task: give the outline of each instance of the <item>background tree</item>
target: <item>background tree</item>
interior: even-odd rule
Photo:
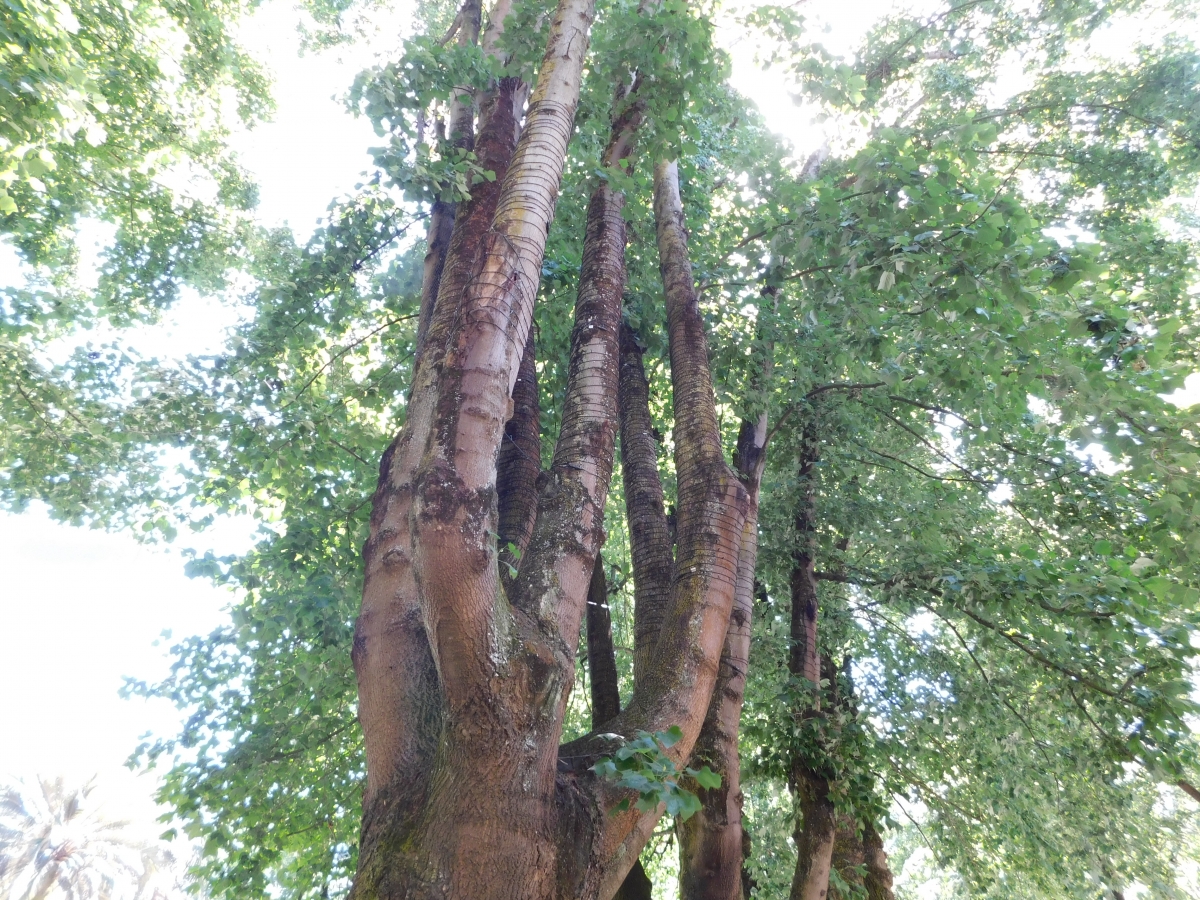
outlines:
[[[85,900],[126,897],[132,900],[154,900],[166,896],[161,888],[173,886],[175,861],[162,847],[129,835],[130,822],[108,820],[92,798],[94,781],[77,788],[67,788],[62,778],[52,781],[41,778],[35,787],[19,783],[6,785],[0,795],[0,886],[12,900]]]

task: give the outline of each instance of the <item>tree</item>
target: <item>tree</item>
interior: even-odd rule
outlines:
[[[90,900],[94,898],[128,897],[134,900],[165,897],[161,890],[165,874],[168,884],[174,880],[169,872],[175,863],[168,852],[128,835],[129,822],[107,820],[89,799],[94,790],[94,782],[69,790],[61,778],[51,781],[40,778],[36,789],[22,784],[7,785],[0,796],[0,886],[12,900],[38,900],[61,897],[65,900]]]
[[[132,400],[109,369],[69,389],[149,459],[168,437],[190,448],[176,489],[118,487],[85,505],[92,515],[175,529],[236,508],[273,522],[256,551],[239,560],[193,559],[192,570],[244,588],[230,628],[181,645],[173,679],[154,688],[194,710],[183,737],[147,748],[151,759],[177,751],[165,794],[205,848],[204,877],[217,893],[404,895],[606,896],[636,888],[626,877],[665,809],[676,813],[686,896],[793,895],[888,896],[887,816],[923,804],[921,831],[974,895],[1091,896],[1142,881],[1167,897],[1186,840],[1178,813],[1153,812],[1159,784],[1194,783],[1188,686],[1195,621],[1195,437],[1188,417],[1162,398],[1195,368],[1193,224],[1177,201],[1196,191],[1194,50],[1180,39],[1089,69],[1088,39],[1135,16],[1187,17],[1172,5],[960,4],[883,21],[853,60],[831,59],[790,9],[757,8],[747,22],[827,117],[853,124],[854,141],[807,165],[792,159],[725,81],[708,9],[565,2],[556,15],[524,4],[425,10],[429,35],[406,42],[401,59],[363,73],[352,97],[381,133],[376,172],[304,249],[271,235],[254,243],[255,313],[223,355],[175,369],[143,364]],[[590,629],[602,542],[612,640]],[[52,475],[22,488],[71,509]],[[1028,87],[998,100],[999,83],[1018,70]],[[591,710],[571,683],[588,679]],[[419,221],[428,239],[403,243]],[[799,848],[796,872],[776,871]]]

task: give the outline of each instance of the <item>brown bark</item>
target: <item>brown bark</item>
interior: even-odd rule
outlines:
[[[881,837],[873,825],[868,822],[864,827],[863,835],[864,855],[866,867],[865,883],[868,900],[894,900],[893,878]]]
[[[418,602],[408,518],[412,501],[412,482],[394,482],[391,471],[398,449],[413,454],[420,448],[410,430],[403,431],[381,459],[379,483],[373,500],[370,538],[364,548],[365,576],[363,608],[356,627],[353,657],[359,684],[361,720],[367,752],[366,806],[393,774],[402,779],[391,785],[402,808],[416,804],[427,786],[427,774],[441,720],[441,692],[424,622]],[[461,295],[483,231],[492,218],[518,134],[515,99],[520,83],[515,79],[501,80],[491,104],[495,113],[478,139],[476,150],[481,165],[497,172],[497,182],[481,184],[459,212],[449,254],[450,271],[438,279],[438,290],[448,298]],[[417,363],[440,360],[458,302],[447,300],[420,349]]]
[[[439,198],[432,204],[427,239],[427,252],[424,259],[416,344],[419,353],[425,341],[431,321],[453,229],[456,209],[452,203]],[[452,101],[448,137],[452,147],[472,148],[474,141],[474,109],[469,93],[459,90]],[[481,20],[481,0],[464,0],[456,16],[452,34],[457,34],[457,42],[460,47],[473,46],[479,39]]]
[[[649,670],[666,608],[670,600],[674,563],[657,457],[657,446],[648,404],[649,389],[642,361],[642,350],[636,335],[627,324],[621,324],[620,365],[618,399],[623,482],[628,523],[635,598],[634,619],[634,683],[642,682]]]
[[[357,898],[438,896],[546,898],[554,894],[553,782],[560,716],[554,714],[573,663],[544,641],[519,639],[519,624],[501,602],[494,540],[496,455],[531,316],[532,301],[569,137],[592,11],[590,0],[564,0],[556,15],[525,131],[499,193],[487,233],[457,225],[446,265],[430,329],[430,347],[418,369],[405,427],[384,460],[367,551],[367,575],[354,652],[367,753],[368,773],[359,869],[351,895]],[[413,672],[415,659],[433,664]],[[517,730],[526,740],[505,740]],[[422,640],[405,640],[406,630]]]
[[[683,900],[744,900],[743,867],[746,855],[742,819],[743,796],[740,787],[740,760],[738,739],[750,648],[758,538],[757,527],[759,490],[765,463],[767,416],[764,411],[755,421],[742,421],[733,466],[749,497],[739,556],[735,597],[722,654],[717,681],[694,753],[696,763],[707,763],[723,779],[717,788],[699,790],[702,809],[680,826],[680,895]],[[770,356],[764,361],[763,378],[770,377]]]
[[[854,817],[839,813],[836,817],[836,828],[831,860],[831,872],[837,872],[841,881],[850,886],[850,893],[841,891],[831,883],[829,889],[829,900],[853,900],[866,891],[864,874],[866,858],[866,851],[858,830],[858,824]]]
[[[724,459],[718,432],[706,339],[692,277],[675,165],[666,162],[655,167],[655,211],[661,271],[666,299],[676,437],[675,460],[681,509],[676,576],[652,663],[629,705],[606,729],[630,737],[639,729],[654,733],[678,725],[684,737],[668,751],[678,764],[690,756],[712,694],[735,591],[737,567],[748,500],[745,490]],[[653,830],[662,810],[641,814],[632,810],[606,815],[592,848],[599,876],[595,890],[601,899],[614,895]],[[609,749],[594,737],[564,747],[564,760]],[[617,790],[600,783],[596,788],[603,808],[612,810],[623,797]]]
[[[416,344],[419,349],[424,344],[431,320],[454,225],[454,205],[438,198],[432,205],[427,235],[427,251],[424,259]]]
[[[537,480],[541,470],[540,404],[535,358],[534,332],[532,328],[527,338],[512,396],[513,412],[506,425],[497,463],[498,537],[502,567],[501,575],[508,587],[512,579],[511,572],[518,568],[532,536],[536,514]]]
[[[1186,780],[1181,779],[1176,781],[1176,785],[1195,801],[1200,802],[1200,790]]]
[[[819,448],[815,423],[810,419],[803,428],[798,474],[800,495],[795,522],[796,539],[790,583],[791,601],[791,614],[789,670],[794,676],[802,677],[815,688],[820,679],[820,665],[817,641],[818,597],[815,573],[815,535],[816,521],[815,498],[815,468],[819,460]]]
[[[367,574],[354,651],[368,768],[359,868],[351,893],[353,899],[611,897],[625,881],[658,815],[614,811],[626,794],[591,773],[589,764],[614,745],[604,734],[558,748],[586,600],[603,534],[603,514],[613,458],[624,227],[619,196],[602,184],[590,204],[561,430],[550,470],[539,480],[537,515],[519,574],[509,586],[502,583],[496,537],[499,515],[497,460],[531,324],[533,301],[577,99],[592,9],[590,0],[561,0],[523,130],[487,224],[488,191],[479,190],[457,218],[405,424],[383,461],[366,554]],[[681,506],[680,567],[653,666],[628,707],[604,726],[623,736],[680,726],[684,738],[670,750],[679,763],[691,752],[711,695],[733,600],[747,498],[721,454],[704,330],[691,277],[674,167],[666,166],[656,177],[656,213],[669,325]],[[511,140],[519,89],[485,117],[476,153]]]
[[[588,597],[587,624],[588,655],[592,708],[592,728],[598,731],[620,711],[620,698],[608,600],[607,586],[602,560],[598,555]],[[639,859],[632,868],[615,896],[615,900],[651,900],[652,884]]]
[[[589,590],[586,615],[588,662],[592,711],[592,726],[594,730],[601,730],[603,725],[620,713],[619,685],[612,634],[607,585],[602,559],[598,554]]]
[[[837,825],[834,807],[830,800],[827,780],[799,767],[792,774],[792,786],[797,795],[801,814],[796,825],[795,839],[798,855],[790,896],[791,900],[824,900],[828,892]]]
[[[790,583],[792,608],[791,613],[789,671],[793,677],[803,678],[813,689],[811,705],[794,713],[802,717],[819,716],[820,700],[821,661],[817,643],[818,598],[814,567],[816,541],[815,468],[819,458],[816,421],[809,417],[802,430],[799,466],[800,496],[795,520],[796,539]],[[790,782],[800,813],[794,834],[798,857],[790,896],[792,900],[823,900],[828,893],[837,824],[834,806],[829,795],[829,783],[824,775],[809,768],[804,759],[793,759]]]

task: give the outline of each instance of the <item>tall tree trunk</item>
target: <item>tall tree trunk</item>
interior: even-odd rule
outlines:
[[[680,895],[683,900],[744,900],[743,869],[746,856],[746,843],[742,825],[743,796],[740,787],[740,759],[738,741],[750,649],[758,540],[758,496],[766,460],[767,414],[764,410],[754,421],[742,421],[734,457],[734,468],[750,499],[743,529],[738,566],[736,592],[721,659],[717,682],[694,754],[697,763],[707,763],[722,779],[717,789],[700,789],[701,810],[680,825]],[[770,378],[771,354],[769,343],[759,379],[765,382]]]
[[[821,704],[820,695],[821,663],[817,640],[818,600],[815,566],[816,538],[815,475],[820,453],[816,421],[809,417],[802,430],[799,466],[800,497],[795,521],[796,539],[790,583],[791,595],[791,645],[788,664],[792,678],[803,679],[812,690],[810,706],[794,712],[803,718],[819,715]],[[797,758],[792,761],[790,783],[800,814],[796,826],[795,836],[798,858],[790,896],[792,900],[824,900],[828,891],[837,824],[834,807],[829,795],[829,783],[821,773],[811,770],[805,760]]]
[[[675,420],[675,464],[680,508],[675,580],[648,671],[636,686],[630,705],[605,728],[630,737],[639,730],[654,732],[678,725],[684,737],[667,752],[679,763],[689,758],[699,733],[713,689],[733,603],[744,522],[749,501],[745,489],[724,459],[717,422],[706,338],[689,261],[677,170],[671,162],[655,166],[655,213],[661,272],[666,300]],[[642,813],[632,809],[608,815],[592,851],[599,857],[597,893],[602,898],[613,896],[636,861],[662,810]],[[603,747],[593,737],[564,747],[565,758],[594,753]],[[602,806],[612,810],[621,793],[599,784]]]
[[[512,396],[513,413],[506,424],[497,463],[498,535],[502,565],[501,577],[508,589],[532,536],[536,514],[537,480],[541,470],[541,432],[539,390],[536,371],[534,333],[532,328],[527,338]]]
[[[598,556],[589,592],[587,618],[588,658],[591,692],[593,729],[598,731],[620,711],[620,698],[606,582],[602,559]],[[615,896],[615,900],[652,900],[652,884],[639,858],[632,868]]]
[[[427,238],[427,252],[424,259],[417,334],[418,351],[423,346],[430,325],[453,229],[455,216],[455,207],[451,202],[438,198],[432,203]],[[459,90],[452,99],[448,137],[451,146],[472,149],[474,142],[474,111],[472,98],[467,91]],[[481,0],[464,0],[455,19],[457,42],[460,47],[474,46],[478,42],[481,24]]]
[[[622,323],[620,343],[620,365],[618,401],[623,481],[634,579],[635,609],[634,683],[643,682],[651,667],[663,618],[671,597],[674,561],[664,502],[664,494],[658,469],[657,446],[649,409],[649,389],[642,361],[643,347],[628,323]]]
[[[359,868],[352,891],[354,898],[444,896],[548,898],[555,893],[554,779],[558,734],[574,659],[536,626],[523,642],[511,613],[502,607],[494,536],[496,456],[531,319],[532,303],[574,113],[592,11],[591,0],[564,0],[555,17],[527,122],[485,233],[459,224],[448,256],[422,362],[418,365],[406,425],[383,460],[367,550],[367,570],[354,650],[368,767]]]
[[[829,786],[827,781],[806,769],[798,767],[793,770],[791,781],[793,790],[797,796],[800,814],[794,831],[798,857],[790,895],[791,900],[823,900],[827,896],[837,827],[834,807],[829,798]]]
[[[560,434],[550,469],[538,479],[533,530],[516,578],[502,579],[497,534],[498,459],[531,326],[533,302],[577,100],[592,9],[591,0],[561,0],[521,135],[490,215],[481,190],[457,217],[429,329],[416,368],[406,423],[382,461],[367,547],[364,592],[353,652],[367,753],[363,832],[352,899],[611,897],[625,880],[658,816],[622,808],[629,792],[595,776],[591,765],[622,739],[679,725],[684,737],[669,751],[681,763],[693,749],[713,687],[732,605],[747,497],[722,455],[704,329],[696,302],[674,166],[659,167],[654,189],[672,365],[678,482],[681,506],[680,565],[652,667],[628,706],[599,732],[559,749],[580,631],[600,544],[614,449],[624,238],[619,197],[602,185],[590,206]],[[481,160],[490,140],[505,142],[506,101],[488,113],[476,148]]]

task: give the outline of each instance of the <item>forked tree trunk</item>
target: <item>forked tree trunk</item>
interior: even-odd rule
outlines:
[[[556,15],[525,129],[490,216],[476,203],[479,221],[463,216],[455,230],[403,429],[383,460],[366,553],[366,579],[354,650],[368,767],[359,868],[351,894],[357,898],[443,896],[551,897],[554,893],[555,825],[554,782],[557,742],[574,659],[554,622],[557,610],[524,610],[521,622],[500,588],[495,539],[497,454],[530,324],[533,298],[571,129],[592,12],[590,0],[564,0]],[[585,530],[586,577],[591,575],[604,495],[588,497],[585,488],[574,498]],[[586,594],[586,580],[562,571],[563,588]],[[499,141],[505,140],[496,114],[488,122]]]
[[[604,507],[613,461],[624,240],[619,198],[603,187],[590,205],[561,429],[551,467],[537,479],[536,495],[517,490],[506,500],[533,506],[533,526],[516,577],[502,578],[497,535],[501,501],[498,462],[531,326],[533,302],[578,96],[592,9],[591,0],[561,0],[523,130],[497,195],[481,189],[457,216],[424,345],[420,348],[405,425],[383,458],[365,555],[366,576],[353,653],[367,756],[363,830],[353,899],[612,897],[633,866],[658,814],[616,810],[628,794],[594,776],[591,765],[616,745],[607,733],[558,748],[580,632],[603,530]],[[684,738],[670,750],[681,763],[695,743],[712,690],[732,604],[747,497],[722,455],[704,332],[689,265],[675,168],[665,164],[656,171],[655,205],[671,354],[680,514],[679,569],[659,632],[653,662],[627,708],[606,724],[604,731],[626,736],[680,726]],[[512,142],[518,93],[501,82],[475,147],[485,167],[489,148]]]

